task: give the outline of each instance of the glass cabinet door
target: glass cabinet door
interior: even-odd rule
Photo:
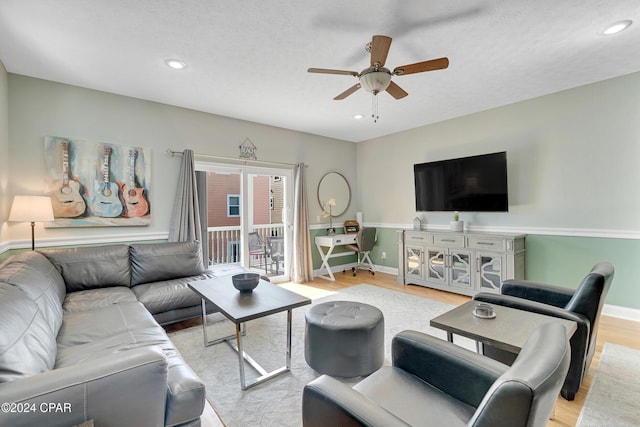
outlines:
[[[499,293],[502,281],[503,265],[502,255],[498,254],[482,253],[478,255],[477,261],[478,263],[477,270],[479,274],[479,291],[485,291]]]
[[[460,287],[471,288],[471,260],[472,258],[470,253],[462,252],[453,252],[450,256],[450,263],[451,285]]]
[[[420,247],[412,247],[408,246],[406,249],[406,276],[422,279],[424,277],[423,273],[424,269],[424,263],[423,259],[424,249]]]
[[[434,248],[427,250],[427,279],[429,280],[441,282],[446,284],[447,280],[447,267],[446,263],[447,255],[447,249],[438,249]]]

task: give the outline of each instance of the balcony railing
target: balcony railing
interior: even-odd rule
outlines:
[[[241,231],[240,226],[224,226],[220,227],[207,227],[208,237],[210,265],[239,264],[241,259],[241,252],[242,248],[241,241]],[[284,224],[266,224],[264,225],[254,225],[252,231],[258,232],[262,242],[267,242],[268,237],[284,235]],[[250,265],[253,265],[260,261],[258,257],[251,256]]]

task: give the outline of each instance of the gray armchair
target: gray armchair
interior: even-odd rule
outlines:
[[[345,426],[475,426],[546,426],[569,366],[570,350],[564,326],[548,323],[535,330],[511,367],[447,342],[416,331],[404,331],[394,337],[392,343],[392,366],[383,367],[351,388],[330,376],[321,376],[304,387],[302,407],[304,427]]]
[[[479,293],[474,296],[474,300],[511,307],[575,321],[577,325],[577,329],[570,341],[571,351],[571,364],[564,384],[561,391],[562,396],[568,400],[573,400],[581,385],[595,352],[598,324],[603,305],[614,275],[614,268],[609,262],[602,262],[595,265],[575,290],[566,288],[527,281],[507,280],[501,285],[501,294]],[[485,354],[507,363],[516,356],[485,345]]]

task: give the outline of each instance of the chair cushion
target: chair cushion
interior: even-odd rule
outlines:
[[[131,287],[141,284],[202,274],[205,270],[203,263],[200,242],[196,241],[176,242],[152,244],[134,244],[130,246],[131,270]]]
[[[412,375],[398,368],[385,366],[360,382],[353,388],[409,425],[417,427],[438,425],[451,427],[464,426],[473,416],[475,408],[459,401]]]
[[[104,246],[70,248],[40,250],[56,267],[63,277],[66,284],[67,292],[115,286],[130,286],[129,246],[125,245],[104,245]]]

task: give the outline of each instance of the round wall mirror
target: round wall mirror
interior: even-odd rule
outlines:
[[[317,193],[319,205],[326,214],[330,214],[333,217],[337,217],[345,213],[350,204],[351,198],[351,192],[349,184],[345,176],[337,172],[327,172],[321,179],[318,185]],[[329,206],[329,200],[335,200],[335,205]]]

